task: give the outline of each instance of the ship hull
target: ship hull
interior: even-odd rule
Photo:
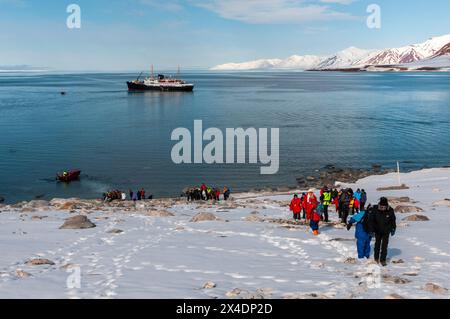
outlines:
[[[194,87],[194,85],[173,86],[153,85],[152,86],[141,83],[127,82],[128,90],[131,91],[149,91],[170,92],[192,92]]]

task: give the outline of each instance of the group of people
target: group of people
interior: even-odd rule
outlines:
[[[150,196],[146,197],[146,192],[144,188],[141,188],[141,189],[135,192],[134,191],[130,189],[129,192],[129,196],[130,200],[137,201],[148,199],[153,199],[153,195],[148,195]]]
[[[103,193],[103,200],[106,202],[110,202],[116,200],[120,200],[124,201],[128,199],[130,200],[137,201],[148,199],[153,199],[153,195],[148,196],[148,198],[146,196],[146,192],[144,188],[141,188],[141,189],[135,192],[130,189],[129,192],[129,198],[127,198],[127,194],[125,192],[118,190],[114,190]]]
[[[358,259],[370,258],[370,244],[374,236],[375,238],[374,257],[375,261],[386,267],[387,252],[389,240],[389,236],[394,236],[396,229],[396,218],[393,208],[389,206],[387,198],[382,197],[377,205],[366,207],[367,199],[367,194],[364,189],[359,189],[355,192],[351,189],[344,189],[339,191],[336,189],[331,190],[325,187],[320,190],[319,201],[314,193],[314,189],[309,189],[307,193],[303,193],[300,199],[296,193],[290,203],[290,209],[293,213],[293,219],[298,220],[305,219],[309,224],[312,231],[315,236],[319,235],[319,225],[320,221],[329,222],[328,206],[334,204],[340,220],[350,230],[353,224],[356,224],[355,236],[357,240]],[[353,216],[348,220],[349,215]]]
[[[188,201],[210,200],[214,200],[219,201],[221,197],[221,193],[219,189],[208,186],[207,185],[203,183],[200,187],[196,187],[190,188],[186,191],[184,195],[185,195]],[[228,200],[229,196],[230,196],[231,192],[229,188],[225,186],[222,191],[223,197],[224,200]]]

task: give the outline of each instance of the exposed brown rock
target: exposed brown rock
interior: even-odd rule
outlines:
[[[77,215],[66,219],[64,223],[60,228],[61,229],[84,229],[93,228],[97,226],[89,220],[86,216],[82,215]]]
[[[214,282],[208,281],[210,282],[206,282],[203,286],[203,289],[211,289],[216,287],[217,286]]]
[[[52,265],[56,264],[52,261],[48,259],[40,258],[34,258],[36,259],[32,259],[25,264],[32,266],[45,265]]]
[[[259,217],[255,215],[249,215],[243,218],[244,221],[254,222],[257,222],[262,221],[262,218]]]
[[[194,215],[190,221],[192,222],[209,221],[217,221],[222,220],[219,218],[211,213],[202,212],[195,215]]]
[[[394,210],[397,213],[417,213],[425,211],[422,208],[414,206],[406,205],[399,205],[395,207]]]
[[[391,294],[385,297],[385,299],[405,299],[404,297],[398,294],[394,293],[392,294]]]
[[[427,216],[415,214],[416,215],[412,215],[407,217],[402,220],[406,221],[428,221],[430,220]]]
[[[156,211],[151,211],[147,213],[146,214],[146,215],[154,217],[168,217],[175,216],[174,214],[165,210],[154,210]]]
[[[27,278],[31,276],[31,274],[25,271],[19,269],[17,270],[16,271],[16,276],[19,278]]]
[[[118,234],[123,233],[123,230],[119,229],[112,229],[108,231],[107,232],[107,233],[114,234]]]
[[[400,185],[402,186],[394,186],[380,187],[375,190],[379,191],[383,191],[398,190],[406,190],[410,188],[404,184]]]
[[[386,274],[382,276],[383,280],[383,282],[387,283],[400,284],[406,284],[411,282],[411,280],[405,278],[397,277],[399,276],[394,276]]]
[[[445,288],[433,283],[428,283],[422,288],[426,291],[431,292],[435,294],[445,295],[448,293],[448,289]]]

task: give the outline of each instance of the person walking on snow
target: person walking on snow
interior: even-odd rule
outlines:
[[[370,221],[370,227],[374,231],[376,240],[375,244],[374,253],[374,258],[377,263],[381,263],[382,266],[386,266],[387,252],[388,252],[389,236],[394,236],[396,229],[396,217],[393,208],[389,206],[387,198],[383,197],[379,200],[379,204],[374,206],[372,209]]]
[[[313,214],[313,210],[317,209],[317,207],[318,203],[317,198],[314,194],[314,189],[309,189],[307,195],[306,195],[304,204],[306,215],[306,220],[312,220]]]
[[[370,226],[370,212],[372,208],[368,207],[368,212],[362,211],[352,217],[347,225],[348,232],[351,229],[352,225],[356,223],[355,237],[357,241],[356,244],[357,246],[358,258],[361,259],[365,258],[370,259],[370,249],[371,251],[370,245],[372,238]]]
[[[297,194],[295,194],[290,204],[290,209],[293,213],[293,216],[294,220],[300,220],[301,218],[300,214],[302,209],[302,203]]]
[[[322,215],[323,210],[323,206],[324,205],[320,204],[318,206],[313,208],[310,215],[310,227],[313,232],[314,237],[319,235],[319,225]]]
[[[325,186],[323,193],[321,197],[321,202],[323,206],[323,218],[324,222],[329,222],[328,210],[328,206],[331,204],[332,196],[332,192],[327,188],[329,187]]]
[[[349,190],[343,190],[341,195],[340,198],[340,205],[341,217],[341,221],[343,224],[347,224],[347,220],[349,212],[349,208],[351,196],[352,196]]]
[[[305,210],[306,202],[306,193],[302,193],[301,200],[302,206],[302,210],[303,214],[302,218],[306,220],[306,208]]]

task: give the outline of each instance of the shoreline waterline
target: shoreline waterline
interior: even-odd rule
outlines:
[[[17,206],[24,205],[35,202],[46,202],[50,203],[53,201],[62,202],[60,201],[73,202],[79,201],[81,202],[102,203],[106,205],[113,203],[130,202],[137,204],[140,202],[158,203],[177,202],[187,202],[186,196],[181,196],[183,192],[180,190],[180,196],[175,196],[153,197],[152,199],[148,199],[135,201],[127,197],[126,201],[117,199],[112,201],[106,201],[100,198],[65,197],[56,197],[49,199],[40,199],[38,198],[26,201],[20,201],[12,203],[0,203],[0,210],[3,210],[7,208],[14,208]],[[255,188],[233,192],[232,193],[229,201],[249,199],[262,196],[275,196],[299,194],[306,192],[309,188],[313,188],[317,191],[321,190],[319,186],[315,187],[311,184],[303,187],[298,186],[285,186],[271,187]],[[359,180],[365,178],[377,176],[382,176],[390,174],[398,174],[393,170],[387,170],[377,173],[370,170],[360,170],[363,174],[359,179],[343,180],[335,181],[334,185],[325,184],[321,185],[340,189],[342,185],[358,183]],[[436,169],[450,169],[450,166],[443,166],[430,168],[426,167],[418,170],[413,170],[401,172],[400,174],[405,174]],[[203,203],[228,202],[222,199],[219,201],[203,200],[190,202],[193,203]],[[316,183],[320,183],[320,179],[314,182]],[[398,186],[393,184],[394,185],[382,185],[385,186]]]

